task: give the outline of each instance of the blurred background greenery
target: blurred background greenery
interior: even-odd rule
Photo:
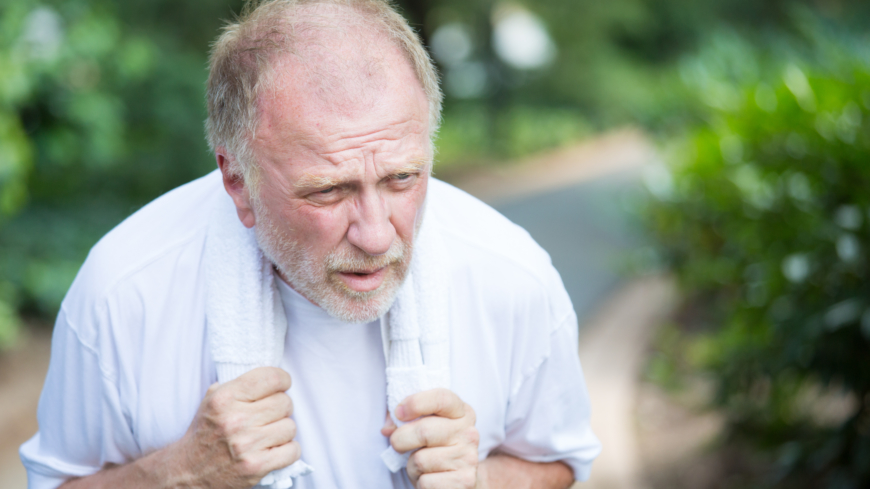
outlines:
[[[697,121],[668,142],[664,163],[647,173],[647,186],[654,197],[644,214],[666,264],[676,272],[686,296],[678,323],[662,333],[665,338],[651,366],[651,376],[662,382],[678,382],[681,369],[708,372],[716,388],[715,402],[728,417],[728,442],[748,446],[770,468],[749,487],[851,488],[870,487],[870,287],[868,282],[870,235],[870,85],[870,37],[801,10],[794,13],[792,29],[761,45],[732,34],[716,34],[680,66],[685,85],[705,104]]]
[[[870,305],[866,281],[870,243],[870,35],[870,4],[857,0],[613,0],[550,0],[499,2],[492,0],[402,0],[397,3],[429,45],[441,71],[447,96],[437,171],[469,165],[491,165],[589,137],[613,127],[636,124],[661,142],[663,162],[650,168],[646,180],[650,193],[642,214],[663,263],[673,270],[686,290],[684,309],[650,367],[652,376],[668,384],[684,369],[708,372],[717,384],[717,403],[728,415],[730,437],[747,441],[769,459],[772,469],[752,487],[870,487]],[[240,0],[45,0],[2,0],[0,7],[0,347],[13,343],[26,318],[51,319],[89,248],[114,225],[154,197],[215,168],[202,134],[207,51],[221,24],[241,8]],[[805,408],[807,396],[832,392],[852,407],[844,417],[820,420]]]

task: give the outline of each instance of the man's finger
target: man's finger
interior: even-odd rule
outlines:
[[[386,415],[385,423],[381,430],[382,435],[389,438],[395,431],[397,427],[392,417],[387,410]]]
[[[284,392],[278,392],[264,398],[246,405],[245,410],[248,414],[251,426],[264,426],[275,422],[281,419],[290,417],[293,412],[293,403],[290,397]]]
[[[296,422],[289,418],[284,418],[269,425],[259,428],[257,434],[258,440],[256,444],[256,448],[261,449],[269,449],[281,446],[290,443],[296,437]]]
[[[437,447],[422,449],[414,452],[408,460],[407,471],[412,480],[416,479],[422,474],[439,472],[454,471],[476,466],[478,462],[478,455],[476,450],[467,446],[450,446],[446,447]]]
[[[292,440],[292,442],[269,449],[265,456],[264,465],[266,473],[287,467],[301,458],[301,448],[298,442]]]
[[[282,369],[275,367],[260,367],[254,369],[227,383],[223,386],[233,389],[237,400],[249,402],[257,401],[276,393],[287,391],[291,385],[291,378],[289,374]]]
[[[477,478],[477,472],[473,467],[466,470],[444,472],[428,473],[421,475],[417,482],[417,489],[472,489],[476,486]]]
[[[452,445],[466,441],[470,443],[475,442],[476,430],[473,426],[462,420],[454,420],[447,418],[435,416],[428,416],[399,427],[390,438],[391,445],[397,452],[402,453],[412,450],[425,447],[435,447]]]
[[[438,388],[414,394],[408,397],[399,404],[396,409],[396,415],[399,420],[404,421],[409,421],[424,416],[432,415],[455,419],[463,417],[466,411],[466,404],[454,393],[448,389]]]

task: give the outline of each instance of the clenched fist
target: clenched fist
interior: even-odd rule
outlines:
[[[291,378],[284,370],[272,367],[262,367],[250,371],[234,380],[221,385],[215,384],[209,388],[186,434],[172,447],[191,486],[230,489],[252,487],[271,471],[288,466],[300,458],[300,446],[294,440],[297,425],[289,418],[293,410],[292,401],[285,391],[290,388]]]
[[[400,453],[416,450],[409,459],[407,467],[408,476],[416,489],[476,488],[478,481],[478,456],[479,434],[475,427],[476,417],[474,410],[451,391],[446,389],[435,389],[408,396],[396,409],[396,417],[401,421],[411,421],[397,429],[388,414],[382,434],[389,437],[392,447]]]

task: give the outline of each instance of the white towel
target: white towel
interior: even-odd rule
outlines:
[[[287,324],[272,265],[259,249],[253,230],[245,228],[238,219],[235,207],[229,196],[222,196],[210,219],[204,255],[204,266],[208,269],[207,298],[206,302],[209,342],[219,382],[224,383],[234,379],[252,369],[263,366],[279,366],[282,360]],[[440,236],[429,228],[424,222],[416,238],[410,269],[393,305],[382,323],[386,356],[387,406],[396,424],[401,425],[394,414],[396,406],[410,394],[439,387],[450,388],[448,317],[448,294],[443,262],[445,256]],[[286,489],[293,486],[293,478],[310,474],[314,468],[300,460],[288,467],[272,472],[260,481],[260,486],[276,489]],[[399,454],[389,447],[381,456],[392,473],[406,466],[408,454]]]

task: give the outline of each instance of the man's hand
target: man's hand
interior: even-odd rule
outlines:
[[[297,425],[289,418],[293,409],[292,401],[285,392],[291,385],[291,376],[281,369],[272,367],[262,367],[250,371],[234,380],[221,385],[214,384],[209,388],[189,429],[182,439],[173,446],[173,450],[180,458],[183,478],[196,485],[219,488],[250,488],[271,471],[288,466],[300,458],[300,446],[294,439]]]
[[[278,368],[265,367],[255,369],[223,385],[214,384],[208,390],[187,432],[179,441],[128,464],[108,467],[90,476],[72,479],[63,484],[61,489],[112,489],[120,487],[127,489],[156,489],[186,487],[203,487],[225,489],[239,489],[252,487],[271,471],[288,466],[300,458],[300,447],[294,440],[296,425],[289,417],[292,413],[292,402],[285,392],[291,385],[290,375]]]
[[[395,410],[396,417],[401,421],[411,421],[397,429],[389,416],[381,434],[390,437],[391,446],[398,452],[402,453],[417,449],[408,460],[407,473],[416,489],[457,488],[474,489],[477,483],[479,433],[475,427],[476,416],[474,410],[454,393],[446,389],[434,389],[409,396]]]

